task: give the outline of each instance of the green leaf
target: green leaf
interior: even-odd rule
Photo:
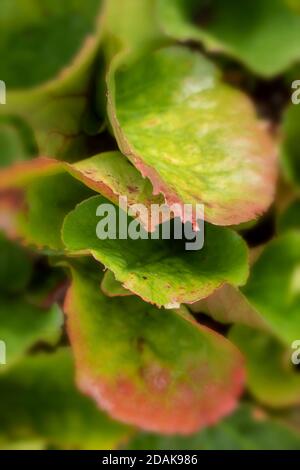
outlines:
[[[49,310],[44,310],[26,302],[21,298],[16,299],[2,298],[0,308],[0,339],[5,342],[6,348],[6,365],[0,366],[0,373],[4,372],[22,358],[27,351],[38,342],[45,342],[51,344],[55,344],[60,338],[62,331],[63,316],[58,306],[54,305]]]
[[[289,346],[294,340],[300,338],[300,232],[294,231],[287,233],[272,241],[268,244],[252,268],[248,282],[241,290],[251,305],[262,317],[275,335],[285,344]]]
[[[204,247],[197,251],[187,251],[183,240],[158,240],[150,239],[150,235],[146,231],[141,232],[146,239],[120,239],[116,231],[116,239],[97,239],[96,228],[99,220],[95,214],[99,205],[108,202],[100,196],[95,196],[78,205],[65,219],[62,235],[66,248],[73,251],[89,250],[92,255],[114,273],[116,278],[126,288],[138,295],[145,300],[160,306],[171,306],[183,303],[191,303],[207,296],[225,282],[237,285],[245,282],[248,274],[247,255],[247,249],[246,245],[239,235],[228,229],[206,225]],[[127,216],[120,210],[121,217]]]
[[[297,199],[290,204],[284,212],[280,214],[278,221],[278,231],[280,234],[290,230],[300,230],[300,200],[298,199]]]
[[[63,250],[63,245],[60,233],[64,218],[69,211],[80,201],[92,194],[90,191],[67,174],[60,174],[58,175],[44,177],[32,182],[26,193],[26,200],[28,205],[29,211],[20,217],[20,231],[26,242],[31,243],[40,247],[47,247],[56,250]]]
[[[66,0],[62,3],[58,0],[12,0],[1,5],[1,13],[5,19],[1,25],[0,42],[1,46],[0,53],[2,57],[0,68],[0,75],[10,88],[24,88],[36,86],[57,76],[79,51],[86,37],[95,31],[95,16],[99,8],[100,0],[87,0],[83,3],[76,0]]]
[[[111,299],[103,295],[99,289],[100,277],[97,269],[93,279],[91,271],[79,271],[72,268],[73,280],[65,302],[65,309],[67,316],[67,327],[77,366],[77,377],[80,388],[95,399],[98,404],[119,420],[133,424],[145,429],[165,433],[178,433],[187,434],[215,422],[232,410],[241,391],[243,380],[243,371],[242,360],[237,350],[224,338],[212,331],[198,324],[183,310],[170,310],[162,311],[144,303],[136,297],[118,297]]]
[[[237,346],[243,354],[246,360],[247,376],[247,386],[255,398],[266,405],[277,408],[295,405],[300,403],[300,377],[292,362],[292,355],[295,351],[290,343],[287,348],[283,346],[273,338],[265,333],[259,332],[245,326],[235,325],[231,331],[229,337]],[[300,339],[296,332],[293,339]]]
[[[22,1],[21,7],[18,0],[14,0],[3,10],[5,21],[0,30],[0,55],[4,57],[0,65],[0,76],[7,84],[7,103],[0,111],[1,115],[6,114],[20,117],[33,129],[38,147],[38,154],[51,157],[72,159],[88,154],[87,137],[84,132],[89,98],[91,74],[95,63],[101,36],[100,21],[97,14],[101,5],[101,0],[87,0],[83,3],[76,0],[68,0],[64,3],[59,0],[36,0]]]
[[[228,284],[225,284],[215,291],[209,296],[191,305],[190,308],[193,312],[200,313],[204,313],[209,315],[216,321],[227,324],[230,323],[236,323],[254,327],[260,329],[266,329],[266,325],[265,323],[257,311],[248,303],[246,299],[240,291],[240,290]]]
[[[123,287],[121,283],[116,280],[114,275],[111,271],[107,270],[104,275],[101,284],[101,289],[104,294],[109,297],[124,296],[129,296],[133,294],[128,290]]]
[[[195,0],[158,0],[158,16],[163,29],[169,36],[182,41],[194,40],[203,43],[208,50],[214,52],[221,52],[241,62],[254,72],[264,77],[271,77],[280,73],[300,59],[300,24],[299,9],[293,8],[291,4],[295,0],[261,0],[254,5],[252,0],[244,0],[238,4],[235,0],[215,0],[211,2]]]
[[[61,238],[61,229],[64,218],[71,209],[79,202],[93,194],[88,188],[65,172],[63,166],[54,160],[45,158],[38,158],[25,163],[13,166],[0,172],[0,188],[4,190],[19,190],[22,202],[20,207],[17,210],[17,214],[13,223],[15,232],[17,237],[22,239],[24,243],[33,245],[41,249],[48,248],[55,250],[63,250],[63,244]],[[5,217],[2,225],[0,217],[0,225],[5,231],[6,218]]]
[[[42,157],[33,159],[27,162],[19,163],[0,171],[0,191],[21,189],[23,204],[19,211],[18,221],[14,223],[15,232],[27,242],[42,247],[46,246],[52,249],[62,249],[60,234],[62,218],[80,201],[93,194],[85,186],[104,195],[114,202],[119,204],[119,197],[127,197],[126,206],[127,211],[133,209],[136,204],[143,204],[151,215],[150,208],[157,206],[157,216],[153,210],[153,220],[150,216],[143,217],[144,212],[137,213],[137,219],[141,221],[147,230],[154,230],[156,220],[166,221],[169,217],[167,212],[159,211],[164,201],[162,196],[153,196],[151,183],[142,177],[138,171],[131,165],[127,158],[118,152],[106,152],[73,164]],[[5,225],[8,217],[3,216]],[[47,216],[45,219],[45,210],[47,206]],[[66,172],[72,175],[75,179],[71,178]],[[0,220],[0,226],[5,229]],[[76,179],[84,184],[79,184]]]
[[[293,185],[295,187],[299,189],[300,185],[300,149],[299,145],[300,125],[300,105],[291,105],[288,109],[284,117],[283,124],[283,135],[284,137],[282,145],[282,162],[284,171],[287,178]]]
[[[180,47],[168,47],[149,54],[134,64],[127,65],[122,62],[115,74],[111,71],[108,77],[108,112],[120,149],[153,184],[154,194],[163,193],[169,205],[176,203],[181,207],[185,204],[205,204],[205,220],[218,225],[231,225],[248,221],[262,214],[269,206],[273,198],[276,169],[273,144],[258,122],[251,102],[240,92],[221,82],[219,73],[212,64],[200,53]]]
[[[114,422],[98,410],[92,402],[77,391],[75,386],[72,360],[69,351],[66,347],[52,354],[41,354],[26,358],[16,367],[4,375],[0,375],[0,408],[1,420],[0,443],[39,439],[49,446],[66,449],[109,449],[116,448],[120,442],[127,438],[128,430],[125,426]]]
[[[185,437],[177,436],[170,437],[152,434],[140,433],[129,444],[127,449],[134,450],[227,450],[293,450],[300,449],[300,436],[285,426],[268,417],[261,412],[262,417],[258,417],[260,410],[256,411],[256,409],[247,405],[242,405],[236,412],[216,425],[192,436]]]
[[[21,248],[17,245],[6,239],[0,231],[0,257],[1,261],[0,268],[0,291],[8,293],[15,293],[23,291],[27,286],[32,275],[32,263],[28,254]]]
[[[23,122],[17,119],[7,117],[0,119],[0,153],[1,157],[0,162],[0,168],[4,167],[16,162],[25,160],[33,156],[36,150],[31,131],[26,126]]]
[[[298,13],[300,13],[300,1],[298,0],[284,0],[286,4],[287,4],[290,9]]]
[[[118,55],[123,56],[131,55],[131,61],[154,47],[158,47],[167,42],[159,27],[156,16],[156,6],[155,1],[151,0],[113,0],[109,0],[104,5],[104,27],[105,31],[103,45],[108,64],[114,68],[115,64],[111,62],[119,62]]]

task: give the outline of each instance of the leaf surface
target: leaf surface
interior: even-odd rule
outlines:
[[[120,239],[120,232],[116,234],[116,239],[97,239],[96,229],[100,219],[95,215],[99,206],[108,202],[100,196],[95,196],[78,205],[65,219],[62,234],[66,248],[71,251],[89,250],[94,257],[114,273],[117,280],[121,282],[123,286],[144,299],[159,306],[170,306],[182,303],[191,303],[208,295],[225,282],[229,282],[236,285],[243,284],[246,280],[248,272],[247,253],[246,245],[239,235],[229,229],[206,225],[204,247],[197,251],[186,251],[184,240],[176,240],[150,239],[149,233],[142,232],[147,239]],[[116,217],[120,213],[116,207]],[[131,224],[129,217],[127,224]]]
[[[32,275],[32,262],[28,253],[16,244],[6,239],[0,231],[0,256],[1,260],[0,269],[0,291],[11,294],[15,294],[24,291],[28,285]]]
[[[164,204],[164,200],[162,196],[153,196],[153,189],[151,183],[147,178],[143,178],[136,168],[132,166],[128,159],[119,152],[107,152],[81,161],[77,163],[66,165],[66,169],[74,176],[95,191],[101,194],[116,204],[119,204],[119,197],[127,198],[128,208],[136,204],[143,204],[150,215],[151,205],[160,205]],[[137,218],[142,222],[146,229],[153,231],[155,227],[150,223],[152,222],[151,215],[143,218],[143,212]],[[166,216],[160,220],[163,221],[168,218]]]
[[[0,29],[0,54],[3,58],[0,65],[0,76],[7,84],[7,105],[0,109],[1,115],[18,116],[34,131],[38,154],[58,158],[72,160],[89,154],[85,129],[85,123],[89,98],[90,78],[101,38],[101,19],[97,17],[102,0],[88,0],[81,2],[70,0],[63,2],[59,0],[13,0],[3,7],[2,15],[5,19]]]
[[[104,414],[100,412],[90,400],[79,393],[74,382],[74,368],[70,352],[67,348],[63,348],[52,354],[40,354],[24,359],[19,365],[0,377],[0,405],[1,421],[0,442],[6,449],[7,443],[37,439],[43,442],[45,446],[68,449],[115,449],[121,441],[126,440],[129,430],[125,426],[114,422]]]
[[[300,59],[300,27],[299,6],[292,5],[293,0],[261,0],[254,5],[251,0],[245,0],[239,4],[234,0],[215,0],[211,2],[192,0],[158,0],[158,17],[164,30],[169,36],[182,41],[194,40],[203,44],[210,51],[223,53],[241,62],[254,72],[264,77],[271,77],[277,75]]]
[[[124,296],[129,296],[133,294],[128,290],[123,287],[121,283],[116,280],[114,275],[111,271],[107,270],[104,275],[101,284],[101,289],[104,294],[109,297]]]
[[[247,378],[247,386],[255,398],[265,405],[277,408],[290,406],[299,404],[300,400],[300,377],[292,362],[292,355],[295,351],[290,343],[286,348],[271,336],[266,334],[241,325],[235,325],[231,331],[229,337],[237,346],[243,354],[246,360]],[[299,339],[296,334],[294,339]]]
[[[136,297],[118,297],[111,299],[103,295],[99,289],[99,275],[92,281],[90,272],[80,272],[72,268],[73,281],[67,296],[65,307],[67,318],[67,327],[77,366],[77,377],[80,388],[92,397],[115,418],[138,426],[144,429],[165,433],[176,433],[187,434],[213,423],[232,410],[241,391],[244,378],[242,360],[237,350],[224,338],[191,320],[185,312],[169,310],[162,311],[144,303]]]
[[[0,188],[4,195],[9,191],[16,192],[18,201],[15,214],[4,207],[2,215],[0,210],[0,227],[9,235],[13,232],[14,238],[18,238],[27,244],[31,244],[41,249],[46,248],[56,250],[63,250],[63,245],[61,238],[61,228],[65,215],[78,203],[93,194],[88,188],[65,172],[62,164],[53,159],[43,158],[37,158],[27,162],[15,165],[0,172]],[[8,224],[7,217],[11,217],[12,221]]]
[[[216,425],[191,436],[186,437],[178,436],[169,437],[152,434],[141,433],[129,443],[128,449],[137,450],[163,450],[167,449],[172,450],[260,450],[300,449],[300,439],[299,435],[280,423],[269,417],[262,412],[259,419],[260,410],[245,404],[239,407],[237,411]]]
[[[277,226],[279,234],[292,230],[300,230],[300,200],[296,199],[289,205],[283,213],[281,213],[278,219],[278,226]]]
[[[132,64],[121,63],[115,74],[111,71],[108,77],[108,112],[121,151],[127,156],[143,175],[148,177],[153,184],[154,194],[162,193],[168,205],[177,204],[182,208],[184,204],[191,204],[195,210],[197,204],[204,204],[206,220],[216,225],[232,225],[248,221],[261,215],[269,206],[273,198],[276,169],[275,150],[270,138],[260,125],[251,102],[239,91],[235,90],[221,81],[218,70],[203,55],[182,47],[167,47],[151,53]]]
[[[244,296],[240,291],[240,290],[228,284],[225,284],[212,293],[211,295],[191,305],[190,308],[193,312],[200,313],[204,313],[209,315],[216,321],[227,324],[230,323],[234,323],[243,324],[261,329],[265,329],[267,328],[265,323],[257,311],[249,304]]]
[[[273,333],[285,344],[289,346],[296,339],[300,338],[300,231],[292,231],[284,234],[268,244],[252,268],[248,282],[241,290],[249,302],[271,328]]]
[[[44,342],[50,344],[55,345],[61,336],[63,320],[62,312],[58,306],[54,305],[47,310],[42,309],[30,304],[21,298],[14,299],[8,298],[2,298],[0,309],[0,339],[5,342],[6,348],[6,365],[1,366],[0,372],[4,373],[24,356],[25,353],[33,346],[39,342]]]
[[[284,137],[282,145],[282,158],[283,168],[288,179],[293,185],[298,190],[300,186],[300,153],[299,146],[300,124],[300,104],[296,105],[291,105],[286,112],[283,122],[283,135]]]

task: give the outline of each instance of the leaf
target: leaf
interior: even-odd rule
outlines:
[[[63,166],[58,162],[52,159],[42,158],[38,158],[25,163],[16,165],[0,172],[0,189],[7,190],[14,190],[18,189],[21,200],[21,205],[16,209],[17,214],[13,223],[13,230],[17,238],[21,238],[25,244],[32,244],[40,249],[45,248],[49,248],[55,250],[62,250],[63,246],[60,233],[62,224],[65,216],[78,203],[93,193],[81,183],[65,172]],[[5,231],[7,220],[4,212],[4,216],[0,218],[0,225]],[[7,231],[9,236],[11,226]]]
[[[300,203],[299,199],[297,199],[290,204],[284,212],[280,214],[278,221],[278,231],[280,234],[292,230],[300,230]]]
[[[289,8],[298,13],[300,13],[300,1],[298,0],[284,0],[285,2],[289,7]]]
[[[229,337],[234,342],[244,355],[246,361],[247,375],[247,386],[255,398],[266,405],[276,408],[284,407],[299,404],[300,400],[300,380],[299,373],[295,370],[291,360],[293,351],[290,343],[287,347],[283,346],[271,336],[244,326],[236,325],[231,330]],[[299,339],[296,333],[293,339]]]
[[[158,24],[156,16],[156,6],[155,1],[151,0],[121,0],[109,0],[104,5],[104,32],[103,47],[105,52],[108,65],[114,68],[116,64],[112,62],[119,62],[119,56],[130,54],[132,60],[136,58],[155,47],[159,47],[169,41],[163,35]],[[138,17],[139,21],[135,21]]]
[[[100,276],[91,277],[91,271],[81,272],[72,268],[73,280],[65,302],[65,311],[67,315],[67,327],[76,362],[78,384],[83,391],[94,398],[98,404],[119,420],[133,424],[145,429],[168,434],[174,433],[187,434],[213,423],[232,410],[241,391],[243,382],[243,371],[242,360],[239,354],[225,338],[191,320],[185,312],[169,310],[162,311],[144,303],[136,297],[118,297],[111,299],[103,295],[99,289]]]
[[[142,204],[150,211],[152,205],[156,204],[161,205],[165,202],[162,196],[152,196],[153,189],[149,179],[144,179],[141,175],[120,152],[106,152],[73,164],[66,165],[66,170],[85,184],[92,189],[106,197],[113,202],[119,204],[119,197],[126,197],[129,208],[136,204]],[[143,211],[138,218],[146,229],[153,231],[156,228],[151,224],[152,220],[147,218],[143,218]],[[167,217],[161,219],[163,222]]]
[[[26,195],[29,212],[20,218],[20,230],[27,243],[32,243],[40,247],[48,247],[55,250],[62,250],[63,246],[60,233],[64,218],[69,211],[79,202],[92,194],[88,189],[65,173],[60,175],[48,176],[31,183]]]
[[[26,126],[22,121],[12,118],[0,119],[0,153],[1,157],[0,162],[0,168],[7,166],[18,161],[23,161],[33,156],[36,150],[31,131]]]
[[[0,75],[10,88],[31,88],[49,80],[58,75],[79,51],[86,37],[94,31],[95,14],[99,7],[99,0],[88,0],[82,5],[76,0],[66,0],[63,4],[57,0],[11,0],[9,5],[2,5],[2,15],[6,18],[1,27],[1,46],[3,59],[0,66]],[[49,60],[45,61],[45,54],[48,55]],[[10,54],[3,54],[9,50]]]
[[[300,153],[299,149],[300,119],[300,105],[291,105],[288,109],[284,117],[283,124],[283,135],[284,137],[282,145],[282,158],[283,168],[286,176],[288,180],[292,183],[294,187],[299,188],[300,186]]]
[[[124,296],[129,296],[133,294],[128,290],[123,287],[122,284],[117,281],[116,280],[114,275],[111,271],[107,270],[104,275],[101,284],[101,289],[104,294],[109,297]]]
[[[58,174],[62,172],[62,167],[61,163],[54,159],[43,157],[34,158],[24,162],[18,162],[0,171],[0,189],[2,193],[8,190],[23,188],[34,182],[37,178],[41,178],[45,176],[50,176]]]
[[[0,256],[1,260],[0,269],[0,291],[14,294],[23,291],[27,286],[32,275],[32,263],[28,254],[22,248],[8,240],[7,241],[0,231]]]
[[[19,0],[13,0],[4,12],[6,20],[0,31],[0,55],[4,57],[0,65],[0,75],[7,85],[7,105],[0,110],[1,115],[12,115],[23,119],[34,131],[39,154],[59,158],[74,159],[88,154],[87,139],[85,132],[85,122],[89,97],[90,79],[101,37],[101,28],[97,13],[101,4],[101,0],[88,0],[84,2],[69,0],[63,3],[58,0],[30,0],[29,4],[22,0],[23,6],[19,7]],[[13,51],[9,54],[2,51]]]
[[[197,251],[187,251],[183,240],[158,240],[150,239],[149,234],[144,231],[143,236],[149,238],[133,240],[129,238],[121,240],[116,232],[116,239],[97,239],[96,228],[99,221],[96,215],[97,207],[108,202],[100,196],[95,196],[78,205],[65,219],[62,235],[66,248],[74,252],[88,249],[92,255],[114,273],[116,278],[123,286],[147,301],[160,306],[171,306],[183,303],[191,303],[208,295],[225,282],[229,282],[236,285],[244,283],[248,273],[246,244],[236,233],[228,229],[206,225],[204,247]],[[125,213],[120,210],[119,220],[123,220]]]
[[[49,310],[44,310],[28,303],[22,298],[11,299],[2,298],[0,308],[0,335],[1,341],[4,341],[6,348],[6,365],[0,366],[0,372],[3,373],[21,359],[28,350],[38,342],[44,342],[55,345],[61,336],[63,319],[61,311],[57,305],[53,305]]]
[[[241,62],[258,75],[268,78],[279,74],[300,59],[300,18],[296,8],[291,8],[291,3],[295,0],[261,0],[253,5],[252,1],[248,0],[238,3],[234,0],[208,2],[195,0],[158,0],[158,17],[163,28],[168,35],[182,41],[194,40],[203,44],[210,51],[223,53]]]
[[[288,346],[296,339],[300,338],[300,265],[300,232],[293,231],[285,234],[270,242],[264,250],[253,267],[247,284],[241,289],[250,304],[263,318],[272,331],[275,336]]]
[[[137,219],[141,221],[147,230],[154,230],[156,220],[165,221],[171,216],[162,210],[163,206],[163,197],[153,197],[151,183],[142,177],[123,155],[118,152],[108,152],[71,164],[44,157],[36,158],[26,162],[16,164],[0,171],[0,191],[21,189],[25,193],[22,198],[24,201],[19,211],[21,215],[14,224],[15,231],[28,243],[40,246],[47,246],[53,249],[62,249],[60,236],[61,218],[68,212],[79,202],[92,194],[85,186],[104,195],[114,202],[119,204],[119,197],[127,198],[124,208],[128,210],[133,210],[136,204],[143,204],[150,214],[152,207],[157,207],[156,213],[153,209],[153,217],[143,217],[144,212],[137,213]],[[45,207],[47,207],[47,220],[45,220]],[[66,172],[74,176],[75,180],[69,177]],[[3,220],[7,225],[7,215]],[[79,184],[76,180],[82,181],[83,185]],[[6,226],[2,225],[3,230]]]
[[[0,449],[3,450],[8,450],[12,451],[21,450],[46,450],[46,446],[42,439],[26,439],[24,440],[17,440],[13,442],[7,443],[4,439],[4,441],[0,443]]]
[[[219,72],[203,55],[181,47],[168,47],[152,53],[131,65],[122,62],[115,74],[111,71],[108,80],[108,112],[120,149],[140,171],[143,176],[148,176],[153,185],[154,194],[162,193],[168,205],[177,204],[181,207],[185,204],[204,204],[206,221],[219,225],[234,225],[251,220],[262,214],[269,206],[273,198],[276,169],[273,143],[258,123],[252,104],[242,93],[221,82]]]
[[[209,315],[216,321],[227,324],[230,323],[234,323],[243,324],[261,329],[266,329],[265,323],[259,314],[247,301],[241,292],[236,288],[228,284],[225,284],[212,293],[211,295],[191,305],[190,308],[193,312],[200,313],[204,313]]]
[[[74,383],[72,359],[68,349],[64,348],[52,354],[39,354],[25,359],[16,367],[4,375],[0,375],[0,406],[1,422],[0,441],[6,442],[34,439],[38,439],[55,448],[72,449],[113,449],[128,436],[128,429],[124,426],[114,422],[98,410],[92,402],[77,391]]]
[[[281,424],[261,412],[262,417],[258,419],[259,409],[258,411],[253,407],[245,404],[239,407],[237,411],[216,425],[201,432],[188,437],[174,436],[170,437],[152,434],[140,433],[129,444],[127,449],[134,450],[199,450],[290,450],[300,449],[300,438],[298,434],[290,430],[288,427]]]

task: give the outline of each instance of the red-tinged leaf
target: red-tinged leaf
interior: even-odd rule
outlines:
[[[18,236],[18,215],[24,208],[24,200],[22,192],[23,191],[11,190],[0,192],[0,230],[6,234],[8,238],[12,239],[16,239]]]
[[[99,193],[106,197],[114,203],[119,205],[119,197],[126,197],[126,203],[123,202],[124,209],[134,211],[133,213],[141,222],[146,230],[150,231],[154,231],[158,220],[161,223],[167,220],[172,216],[169,212],[163,210],[164,199],[161,195],[157,196],[153,196],[153,189],[149,180],[143,178],[136,168],[130,164],[129,160],[118,151],[112,151],[103,153],[87,159],[71,164],[44,157],[37,158],[11,166],[0,171],[0,191],[16,188],[29,188],[37,179],[49,176],[61,174],[67,172],[90,189]],[[144,211],[138,211],[138,204],[142,204],[148,211],[146,216]],[[151,210],[153,206],[157,208],[155,213]],[[74,185],[78,186],[75,181]]]
[[[44,157],[34,158],[34,159],[18,163],[0,171],[0,191],[2,191],[14,188],[21,188],[29,184],[37,178],[41,177],[45,175],[50,175],[58,173],[62,171],[61,163],[56,160],[50,158]]]
[[[145,429],[169,434],[173,433],[188,434],[215,422],[232,411],[242,390],[244,379],[243,361],[238,351],[224,338],[211,330],[196,323],[185,312],[170,310],[159,310],[134,297],[109,299],[103,295],[99,289],[99,275],[92,278],[91,269],[87,272],[80,272],[72,268],[73,281],[66,298],[65,309],[67,316],[67,326],[77,366],[77,377],[80,388],[95,399],[99,405],[119,420],[133,424]]]
[[[203,55],[182,47],[167,47],[151,53],[134,63],[119,59],[121,67],[114,62],[108,75],[108,112],[120,149],[140,171],[144,177],[148,177],[153,184],[154,194],[162,193],[168,205],[179,204],[177,216],[181,216],[183,204],[204,204],[206,221],[218,225],[234,225],[254,219],[267,210],[274,197],[277,169],[275,148],[270,138],[257,119],[253,105],[244,94],[222,82],[218,70]]]
[[[106,152],[73,164],[66,164],[65,169],[93,190],[101,194],[113,202],[119,205],[119,197],[126,197],[128,207],[133,209],[135,204],[142,204],[148,211],[149,216],[145,216],[143,211],[136,215],[147,231],[154,231],[155,227],[155,220],[160,220],[161,223],[171,217],[168,213],[160,212],[157,206],[157,217],[153,213],[153,221],[151,215],[151,205],[164,205],[164,200],[163,195],[153,196],[153,189],[151,183],[147,178],[143,178],[137,169],[130,163],[128,159],[116,150],[115,152]]]
[[[8,235],[18,239],[27,245],[33,245],[40,249],[49,248],[55,250],[63,250],[60,231],[65,216],[76,204],[92,194],[89,189],[65,172],[63,164],[52,159],[44,158],[38,158],[14,166],[0,172],[0,207],[1,213],[0,221],[1,227]],[[8,201],[7,207],[6,195],[11,192],[19,196],[18,205],[13,205]],[[4,207],[2,203],[1,192],[4,193]],[[10,207],[13,213],[9,212]]]

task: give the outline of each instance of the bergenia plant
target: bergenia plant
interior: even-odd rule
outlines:
[[[0,448],[73,449],[300,449],[300,378],[297,366],[300,362],[300,150],[300,3],[296,0],[226,1],[212,0],[3,0],[0,5],[0,81],[5,99],[0,100],[0,424]]]

